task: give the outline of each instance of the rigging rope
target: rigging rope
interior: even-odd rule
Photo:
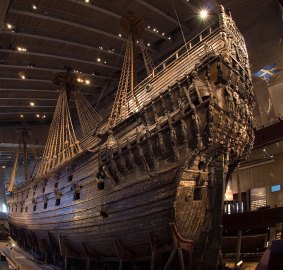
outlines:
[[[80,91],[79,90],[74,93],[75,99],[76,108],[83,133],[85,135],[91,131],[92,130],[96,129],[98,123],[102,120],[100,116],[91,105]]]
[[[187,52],[188,54],[189,50],[187,46],[187,43],[185,37],[182,27],[181,23],[180,22],[179,18],[174,2],[174,0],[171,0],[172,5],[177,19],[179,26],[182,36]]]
[[[68,104],[68,100],[66,90],[64,85],[60,92],[52,122],[50,128],[42,159],[37,172],[37,177],[43,176],[45,174],[49,171],[55,168],[65,162],[69,160],[82,151],[79,142],[76,138],[74,130],[72,123],[69,109]]]

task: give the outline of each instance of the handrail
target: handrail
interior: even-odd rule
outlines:
[[[219,24],[219,22],[215,22],[217,23],[212,24],[196,35],[192,38],[176,51],[169,56],[163,61],[153,69],[153,73],[148,76],[138,84],[135,88],[138,89],[146,80],[147,82],[150,77],[154,78],[158,74],[167,68],[166,62],[172,59],[174,59],[171,63],[183,56],[184,54],[188,52],[187,49],[191,50],[202,41],[204,37],[206,37],[211,34],[218,28]],[[199,41],[194,44],[193,45],[193,41],[199,37]],[[185,50],[182,54],[178,54],[181,50]],[[208,30],[208,34],[204,36],[203,33],[204,33]],[[158,69],[161,67],[162,68],[159,72]]]

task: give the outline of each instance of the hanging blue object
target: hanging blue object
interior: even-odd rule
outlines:
[[[252,74],[255,76],[261,78],[265,80],[267,80],[271,77],[279,73],[281,69],[277,67],[275,63],[274,62],[273,64],[266,66],[260,70],[256,73]]]

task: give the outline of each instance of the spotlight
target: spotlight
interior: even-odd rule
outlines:
[[[206,19],[208,15],[208,11],[204,9],[200,11],[199,14],[200,18],[202,19]]]
[[[237,263],[237,267],[241,267],[243,265],[243,261],[242,260]]]

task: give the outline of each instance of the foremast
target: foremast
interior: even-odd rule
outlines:
[[[20,128],[18,128],[16,132],[19,134],[19,140],[17,152],[15,158],[12,169],[12,174],[11,172],[10,181],[7,190],[7,191],[12,193],[15,182],[16,171],[17,171],[19,157],[21,152],[23,153],[24,159],[24,174],[25,180],[26,182],[29,178],[28,163],[28,155],[27,148],[29,137],[32,133],[33,132],[29,129],[24,127]]]

